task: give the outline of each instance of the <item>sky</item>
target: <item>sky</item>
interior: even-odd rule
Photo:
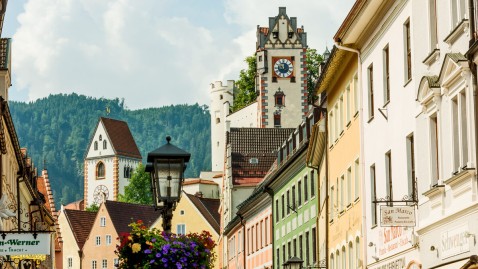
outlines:
[[[2,36],[12,38],[12,86],[9,91],[9,100],[32,101],[53,94],[74,92],[99,98],[124,98],[126,106],[131,109],[136,109],[176,104],[209,104],[209,94],[210,84],[216,81],[236,80],[240,70],[248,67],[243,59],[255,53],[256,31],[257,25],[268,26],[268,18],[277,16],[279,7],[286,7],[288,16],[297,18],[297,26],[304,26],[310,48],[323,52],[326,46],[333,46],[333,36],[352,6],[353,0],[185,0],[9,0],[7,8]]]

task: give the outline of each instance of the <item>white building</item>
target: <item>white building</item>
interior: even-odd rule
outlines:
[[[90,140],[84,163],[84,193],[85,207],[90,207],[93,203],[98,205],[106,200],[110,200],[117,201],[119,194],[124,194],[124,187],[128,184],[128,180],[141,161],[141,155],[132,135],[126,122],[108,118],[101,117]]]
[[[416,230],[412,227],[390,227],[381,220],[381,209],[385,206],[412,206],[407,208],[413,210],[416,198],[414,194],[414,178],[410,172],[413,168],[413,149],[416,109],[416,84],[418,79],[414,75],[412,62],[415,58],[412,48],[418,38],[414,39],[412,27],[412,1],[404,0],[395,1],[357,1],[334,38],[339,48],[354,51],[359,62],[358,78],[361,89],[361,109],[361,155],[363,198],[362,202],[364,215],[362,219],[363,230],[362,247],[364,261],[360,262],[361,268],[420,268],[419,250],[416,244]],[[341,261],[346,261],[348,257],[341,257]]]
[[[469,30],[468,1],[463,0],[441,1],[414,1],[412,5],[412,13],[415,20],[412,25],[413,39],[422,41],[414,43],[414,68],[417,73],[415,88],[418,107],[415,112],[416,122],[415,148],[417,153],[416,164],[416,177],[418,181],[419,199],[419,222],[418,233],[420,237],[420,252],[424,268],[461,268],[470,260],[470,256],[478,253],[476,238],[478,231],[478,208],[476,174],[476,150],[474,113],[475,109],[473,98],[474,87],[472,75],[466,54],[469,48],[470,35]]]

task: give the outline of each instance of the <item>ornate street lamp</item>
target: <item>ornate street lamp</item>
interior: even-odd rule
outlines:
[[[303,260],[297,257],[291,257],[283,264],[283,268],[286,269],[302,269],[302,266]]]
[[[147,159],[146,171],[151,173],[151,187],[153,194],[154,205],[156,210],[162,210],[161,215],[163,219],[163,230],[167,232],[171,232],[171,225],[172,213],[175,208],[176,204],[180,200],[183,181],[184,181],[184,173],[191,154],[171,144],[170,143],[172,137],[168,136],[166,137],[167,143],[159,148],[149,153]]]

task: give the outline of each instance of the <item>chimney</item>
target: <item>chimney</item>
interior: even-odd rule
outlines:
[[[201,198],[203,198],[203,193],[200,191],[199,191],[195,193],[195,196]]]

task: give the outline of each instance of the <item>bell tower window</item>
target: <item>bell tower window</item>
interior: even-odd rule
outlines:
[[[103,149],[107,149],[107,142],[105,139],[103,142]]]
[[[281,116],[279,112],[275,112],[274,115],[274,127],[281,127]]]
[[[96,167],[96,173],[97,179],[101,179],[105,178],[105,166],[103,162],[99,162]]]
[[[98,143],[96,140],[94,143],[94,149],[95,151],[98,150]]]
[[[285,96],[283,92],[282,92],[280,88],[279,88],[277,92],[274,95],[275,102],[275,106],[280,108],[284,106],[285,106]]]

